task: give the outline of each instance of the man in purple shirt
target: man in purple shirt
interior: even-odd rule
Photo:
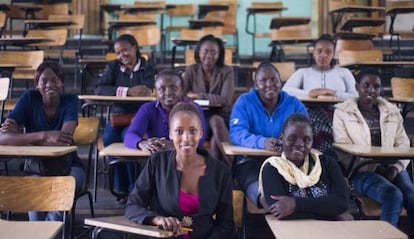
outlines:
[[[124,140],[124,145],[130,148],[146,150],[152,153],[162,150],[174,149],[172,142],[169,138],[169,130],[168,119],[170,110],[172,109],[174,105],[180,102],[190,102],[191,100],[183,96],[183,80],[174,70],[164,70],[158,74],[155,83],[155,88],[157,99],[156,101],[146,103],[141,106],[131,123],[126,133]],[[204,114],[202,108],[195,103],[202,117],[203,136],[199,143],[199,147],[202,147],[206,133],[206,126]]]

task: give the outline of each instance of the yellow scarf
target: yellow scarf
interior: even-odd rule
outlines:
[[[310,153],[315,162],[314,166],[309,174],[307,174],[309,170],[309,156],[305,157],[303,165],[299,168],[292,162],[286,158],[284,151],[280,157],[276,156],[272,156],[265,160],[261,167],[259,175],[259,194],[263,195],[262,175],[262,171],[264,166],[268,163],[277,169],[280,175],[288,182],[293,185],[296,185],[300,188],[306,188],[314,185],[319,181],[322,170],[319,157],[320,152],[313,150]]]

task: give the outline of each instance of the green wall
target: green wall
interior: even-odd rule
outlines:
[[[239,0],[239,5],[237,17],[237,22],[239,37],[239,53],[242,55],[252,55],[252,49],[251,45],[252,37],[246,33],[245,29],[247,13],[245,9],[251,5],[252,0]],[[312,9],[312,0],[284,0],[282,4],[289,9],[283,11],[282,16],[306,16],[311,17]],[[257,31],[269,31],[270,20],[273,15],[257,15]],[[270,43],[270,39],[256,39],[256,52],[261,53],[270,53],[271,48],[267,45]],[[195,3],[195,4],[202,3],[207,3],[209,0],[166,0],[166,4]],[[124,4],[133,4],[134,0],[112,0],[111,3]],[[180,19],[174,18],[174,24],[181,25],[187,24],[186,19]],[[232,38],[226,36],[225,38],[228,43],[232,45]],[[165,26],[169,21],[168,16],[164,16]],[[273,2],[276,0],[260,0],[260,2]],[[174,35],[171,37],[178,36],[179,35]],[[249,22],[252,23],[252,18]]]

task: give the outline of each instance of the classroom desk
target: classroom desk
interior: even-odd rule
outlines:
[[[355,27],[373,26],[371,27],[379,26],[385,24],[385,19],[383,18],[365,18],[359,17],[357,18],[353,18],[346,20],[340,29],[344,31],[347,31],[352,32],[352,29]]]
[[[114,18],[118,18],[119,17],[116,13],[119,11],[121,11],[121,4],[101,4],[100,7],[99,15],[100,25],[100,29],[103,34],[104,32],[104,25],[105,21],[104,18],[104,14],[105,12],[109,14],[114,16]]]
[[[28,5],[26,6],[20,6],[19,9],[23,10],[25,13],[25,19],[34,19],[35,17],[35,12],[37,12],[43,9],[41,6],[34,6]]]
[[[157,100],[155,96],[150,96],[128,97],[113,96],[99,95],[80,95],[77,97],[81,100],[99,101],[112,102],[118,102],[116,103],[123,102],[127,103],[136,102],[145,102]]]
[[[0,238],[7,239],[11,238],[16,239],[53,239],[61,229],[64,223],[57,221],[6,221],[0,219]]]
[[[170,231],[161,230],[154,226],[138,224],[134,222],[130,221],[124,216],[116,216],[112,217],[92,218],[86,218],[84,222],[86,225],[95,227],[92,233],[92,239],[99,239],[99,233],[104,229],[121,232],[135,234],[143,236],[159,238],[165,238],[172,237],[173,233]]]
[[[33,145],[27,146],[28,145],[22,146],[0,145],[0,156],[21,156],[38,157],[42,157],[46,156],[51,157],[57,157],[65,155],[69,153],[71,153],[77,150],[77,146],[31,146]]]
[[[368,61],[364,62],[358,62],[347,64],[340,65],[341,67],[345,67],[351,69],[355,69],[363,67],[373,67],[377,68],[390,67],[395,67],[399,66],[399,67],[403,66],[414,67],[414,61]]]
[[[268,45],[273,48],[272,49],[269,57],[269,61],[273,61],[272,60],[276,55],[276,57],[279,61],[283,61],[284,57],[284,52],[282,48],[282,45],[289,44],[287,45],[296,44],[300,44],[307,43],[311,44],[312,43],[317,39],[313,37],[297,37],[293,38],[291,37],[287,37],[289,38],[284,38],[272,39],[271,43]],[[308,50],[309,52],[309,47]]]
[[[175,38],[172,38],[171,40],[174,45],[172,49],[171,67],[174,68],[175,64],[176,52],[176,48],[179,46],[185,47],[188,46],[192,46],[197,44],[199,40],[197,39],[176,38]]]
[[[247,10],[246,21],[245,29],[246,33],[252,36],[252,42],[253,58],[254,61],[255,57],[255,39],[257,31],[256,16],[258,14],[268,14],[275,13],[275,14],[279,13],[284,10],[288,10],[287,9],[286,7],[249,7],[245,10]],[[253,15],[253,27],[252,31],[249,27],[251,25],[249,24],[251,15],[252,17]]]
[[[384,221],[376,220],[365,220],[343,221],[333,221],[311,220],[278,220],[271,215],[266,215],[265,219],[271,230],[274,236],[278,239],[307,238],[308,239],[350,239],[348,238],[357,239],[407,239],[409,237],[390,224]]]
[[[50,19],[43,20],[39,20],[35,19],[37,20],[25,20],[24,23],[25,24],[24,31],[23,35],[25,36],[27,32],[27,30],[34,29],[47,29],[57,27],[68,26],[76,24],[75,22],[68,20],[48,20]],[[25,27],[28,26],[27,28]]]
[[[342,144],[334,143],[333,146],[335,149],[347,154],[353,155],[350,164],[345,170],[347,178],[351,178],[353,175],[359,168],[372,163],[382,163],[393,162],[399,159],[414,159],[414,148],[399,148],[391,147],[371,146],[363,145],[347,144]],[[354,169],[353,168],[356,157],[372,158],[372,160],[367,160],[360,164]]]
[[[394,97],[390,97],[386,99],[393,103],[399,104],[402,106],[401,110],[401,114],[403,118],[404,120],[409,112],[414,110],[414,98],[410,98]]]
[[[414,6],[402,6],[400,7],[396,7],[389,9],[386,11],[386,15],[390,16],[390,19],[389,32],[391,35],[394,34],[394,23],[396,18],[398,14],[402,14],[413,13],[414,11]]]
[[[215,3],[208,3],[206,4],[198,4],[198,19],[201,19],[205,17],[209,12],[216,11],[227,11],[229,7],[225,4]]]
[[[151,25],[156,25],[156,23],[155,21],[145,20],[109,20],[108,23],[109,24],[108,31],[108,38],[109,40],[113,40],[114,36],[114,31],[121,28],[126,27],[135,27]]]
[[[120,10],[124,10],[126,14],[127,13],[131,14],[140,13],[152,12],[163,13],[166,8],[161,6],[149,6],[131,5],[122,5]]]
[[[278,155],[276,152],[268,150],[260,149],[256,149],[239,146],[233,145],[231,143],[227,142],[223,142],[222,144],[225,154],[235,156],[245,155],[248,156],[274,156]]]
[[[271,21],[269,29],[278,29],[282,27],[293,26],[307,24],[309,23],[311,19],[308,17],[273,17]]]
[[[329,12],[331,16],[333,28],[333,32],[336,33],[336,30],[343,17],[346,13],[366,13],[368,14],[377,11],[385,11],[385,8],[383,7],[362,6],[360,5],[349,5],[351,6],[346,6],[335,9]]]
[[[53,39],[46,38],[42,37],[13,37],[11,38],[0,38],[0,46],[6,47],[7,46],[12,46],[23,47],[28,46],[31,44],[33,44],[43,42],[53,41]]]
[[[344,31],[340,31],[334,34],[337,39],[352,40],[366,40],[370,39],[370,40],[374,38],[375,36],[374,34],[360,33]]]
[[[224,26],[224,22],[222,20],[208,19],[190,19],[188,20],[189,24],[189,28],[192,29],[200,29],[206,27],[215,27]]]
[[[343,99],[333,98],[328,99],[324,98],[320,98],[302,97],[298,97],[298,98],[305,106],[310,107],[324,107],[332,105],[343,102],[344,101]]]

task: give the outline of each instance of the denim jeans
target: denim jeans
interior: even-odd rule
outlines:
[[[114,190],[115,192],[124,193],[129,193],[132,189],[136,180],[134,170],[134,166],[130,164],[121,164],[114,167],[114,178],[109,180],[113,180]],[[118,142],[123,142],[124,137],[129,127],[113,127],[108,123],[104,129],[103,138],[103,143],[105,147],[113,143]],[[112,161],[116,159],[115,157],[108,157],[108,161]]]
[[[382,176],[374,172],[364,172],[356,173],[351,180],[352,184],[356,191],[364,195],[365,195],[381,204],[381,214],[380,219],[388,222],[395,226],[398,225],[399,218],[403,205],[406,209],[412,225],[414,222],[414,186],[406,170],[402,170],[395,178],[392,183]]]
[[[63,212],[59,211],[42,212],[38,212],[32,211],[28,213],[29,220],[32,221],[62,221],[63,217]],[[75,166],[71,168],[71,172],[69,175],[74,177],[75,179],[76,185],[75,190],[77,191],[81,189],[84,186],[85,182],[85,175],[86,177],[85,170],[81,167]]]

